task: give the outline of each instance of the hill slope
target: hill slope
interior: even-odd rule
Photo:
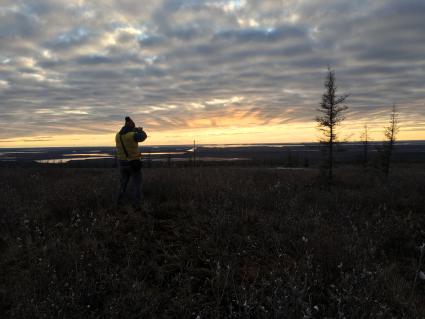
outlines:
[[[141,318],[149,317],[162,318],[203,318],[338,317],[425,317],[424,283],[420,280],[412,290],[420,252],[416,248],[424,241],[425,171],[422,167],[399,168],[388,183],[377,175],[347,168],[338,170],[336,186],[330,191],[319,182],[318,172],[313,170],[288,171],[260,168],[194,168],[153,169],[144,171],[144,214],[136,214],[129,208],[119,211],[113,207],[118,177],[115,170],[99,169],[28,168],[15,171],[0,169],[0,313],[2,317],[39,318],[43,317],[92,318],[106,317]]]

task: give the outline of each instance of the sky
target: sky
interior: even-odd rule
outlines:
[[[339,129],[340,139],[357,141],[366,124],[373,140],[382,140],[392,105],[396,103],[401,128],[398,138],[402,140],[425,140],[425,0],[272,0],[185,0],[104,0],[0,0],[0,147],[77,146],[114,145],[114,136],[123,124],[125,115],[131,116],[148,134],[147,145],[191,144],[194,139],[200,144],[223,143],[280,143],[317,141],[320,136],[315,122],[328,66],[335,70],[338,93],[348,94],[346,119]]]

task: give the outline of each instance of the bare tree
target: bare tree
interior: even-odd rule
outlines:
[[[383,169],[386,177],[388,177],[390,170],[391,159],[395,144],[397,135],[399,131],[399,123],[397,110],[395,104],[393,104],[391,113],[390,114],[390,119],[388,125],[385,129],[384,133],[385,135],[385,139],[383,147]]]
[[[366,168],[368,164],[369,158],[368,159],[369,145],[370,139],[367,123],[364,127],[364,130],[362,134],[361,135],[361,141],[363,145],[363,166]]]
[[[193,165],[195,168],[196,164],[196,144],[194,139],[193,144]]]
[[[337,127],[345,118],[342,113],[349,107],[342,105],[348,96],[345,94],[337,97],[337,87],[335,83],[335,72],[329,68],[324,85],[325,89],[325,92],[322,96],[322,100],[318,109],[321,115],[316,117],[316,121],[318,124],[318,128],[322,134],[321,143],[326,146],[328,155],[327,158],[327,164],[329,180],[332,181],[333,177],[334,157],[334,147],[337,142],[337,138],[338,136],[336,131]]]

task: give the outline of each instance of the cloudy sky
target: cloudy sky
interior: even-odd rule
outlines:
[[[349,93],[347,121],[342,128],[342,137],[357,140],[364,123],[368,125],[375,139],[380,139],[392,104],[397,103],[402,125],[400,139],[425,139],[425,0],[272,0],[185,0],[104,0],[0,0],[0,147],[52,145],[111,145],[125,115],[129,115],[149,133],[149,144],[189,144],[194,138],[201,143],[244,143],[316,141],[318,136],[314,120],[322,92],[327,66],[335,69],[339,93]]]

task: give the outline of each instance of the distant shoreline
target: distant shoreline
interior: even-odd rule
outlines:
[[[308,143],[285,143],[241,144],[204,144],[196,145],[195,153],[192,145],[161,145],[156,146],[144,145],[139,147],[143,160],[148,166],[161,164],[166,166],[181,165],[193,165],[194,156],[196,162],[211,165],[218,163],[234,163],[232,164],[296,167],[306,167],[318,165],[323,161],[323,154],[321,144],[316,142]],[[87,146],[83,147],[51,147],[29,148],[0,148],[0,164],[7,165],[14,163],[33,164],[37,165],[52,164],[74,165],[81,166],[86,164],[112,167],[116,166],[116,151],[114,146],[106,146],[94,147]],[[416,162],[425,163],[425,141],[421,140],[413,141],[398,141],[392,159],[397,162]],[[360,142],[343,142],[336,146],[335,159],[341,163],[355,163],[360,162],[364,155],[364,144]],[[378,161],[382,141],[374,141],[368,143],[368,152],[372,161]]]
[[[197,147],[235,147],[264,146],[277,145],[281,146],[310,145],[317,145],[321,143],[317,142],[303,142],[283,143],[277,142],[275,143],[230,143],[222,144],[224,143],[213,144],[209,143],[203,144],[197,144]],[[66,146],[24,147],[0,147],[0,151],[9,150],[20,150],[29,149],[33,150],[56,149],[88,149],[99,148],[103,149],[108,148],[115,148],[115,145],[105,146]],[[193,144],[172,144],[150,145],[141,145],[140,148],[169,147],[193,147]],[[395,143],[402,145],[407,143],[420,144],[425,144],[425,140],[399,140]],[[360,144],[363,142],[361,141],[350,141],[346,142],[340,142],[340,144],[348,144],[346,145]],[[372,145],[385,143],[383,141],[370,141],[369,143]]]

